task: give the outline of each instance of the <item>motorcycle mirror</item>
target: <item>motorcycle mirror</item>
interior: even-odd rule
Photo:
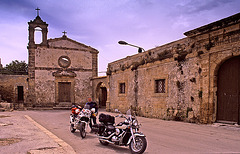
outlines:
[[[131,115],[131,110],[129,109],[126,113],[126,115]]]

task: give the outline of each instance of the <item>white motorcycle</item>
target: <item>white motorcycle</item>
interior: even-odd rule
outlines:
[[[72,129],[78,129],[80,132],[81,137],[84,138],[86,137],[86,127],[89,125],[90,121],[91,114],[95,112],[95,108],[92,108],[90,111],[90,107],[89,105],[85,105],[83,109],[80,112],[75,118],[76,119],[71,119],[74,117],[70,116],[70,121]]]

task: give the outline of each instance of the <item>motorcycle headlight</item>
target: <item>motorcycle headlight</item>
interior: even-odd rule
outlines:
[[[77,109],[74,111],[78,114],[80,111],[80,109]]]

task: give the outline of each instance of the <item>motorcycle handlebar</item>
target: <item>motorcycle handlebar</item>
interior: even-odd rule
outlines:
[[[126,117],[122,114],[115,116],[116,117],[124,118]]]

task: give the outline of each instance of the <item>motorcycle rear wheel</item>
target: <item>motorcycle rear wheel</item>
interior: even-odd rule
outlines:
[[[70,128],[71,133],[73,133],[77,130],[75,129],[74,128],[74,124],[72,124],[71,123]]]
[[[146,138],[143,136],[136,136],[135,139],[136,144],[134,146],[134,143],[133,138],[130,144],[129,145],[129,146],[131,153],[136,154],[141,154],[146,150],[147,144]]]
[[[79,127],[80,127],[79,131],[80,129],[80,134],[82,138],[85,138],[86,136],[85,125],[86,124],[81,122]]]

